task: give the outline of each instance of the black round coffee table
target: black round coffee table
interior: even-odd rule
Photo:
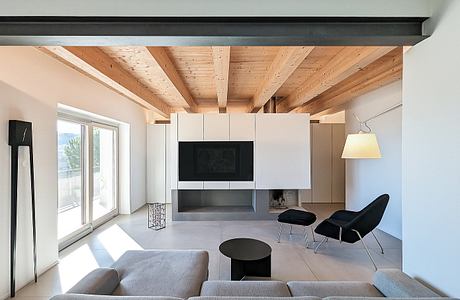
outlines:
[[[271,277],[271,254],[272,250],[270,246],[264,242],[255,239],[245,238],[237,238],[235,239],[231,239],[223,242],[219,247],[220,252],[231,259],[231,280],[240,280],[246,276],[267,277]]]

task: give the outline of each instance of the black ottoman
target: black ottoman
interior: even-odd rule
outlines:
[[[278,217],[278,221],[280,225],[278,237],[278,244],[280,240],[283,229],[283,224],[290,224],[290,236],[292,233],[292,225],[297,225],[305,227],[305,245],[308,249],[308,233],[306,228],[314,223],[317,219],[315,214],[310,212],[299,210],[293,209],[289,209],[282,213]],[[314,242],[315,240],[314,233],[311,227],[312,238]]]

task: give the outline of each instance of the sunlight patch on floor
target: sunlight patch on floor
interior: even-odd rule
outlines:
[[[128,250],[142,250],[143,248],[124,231],[117,225],[112,225],[112,226],[100,233],[96,237],[110,255],[113,260],[117,260],[120,256]]]

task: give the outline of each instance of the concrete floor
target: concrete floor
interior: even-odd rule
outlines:
[[[17,294],[17,300],[47,299],[55,294],[64,293],[93,268],[109,266],[128,249],[205,249],[210,253],[209,280],[228,280],[230,276],[230,259],[220,254],[218,247],[222,241],[237,237],[250,237],[266,241],[272,248],[272,278],[285,281],[294,280],[354,280],[371,281],[374,270],[371,262],[361,244],[339,244],[338,241],[330,240],[315,255],[312,249],[305,249],[303,242],[303,227],[294,227],[292,237],[288,233],[288,227],[282,236],[281,243],[277,243],[278,224],[274,221],[220,221],[168,222],[167,227],[159,232],[147,228],[147,211],[145,207],[131,215],[119,216],[100,227],[91,234],[61,252],[59,264],[40,276],[37,284],[33,283],[20,290]],[[380,254],[378,246],[372,236],[367,236],[365,239],[379,268],[401,268],[401,241],[377,229],[376,234],[384,247],[385,255]],[[305,208],[316,213],[319,221],[327,217],[334,211],[342,208],[341,205],[315,204],[307,204]]]

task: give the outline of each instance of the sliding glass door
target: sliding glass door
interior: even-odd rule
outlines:
[[[118,170],[117,166],[118,158],[118,132],[117,127],[106,124],[97,123],[87,120],[65,115],[60,117],[57,125],[58,145],[58,237],[61,249],[65,247],[90,232],[96,227],[118,214]]]
[[[58,238],[62,239],[83,228],[87,223],[85,208],[85,191],[84,172],[85,158],[84,151],[85,129],[83,125],[79,123],[65,120],[59,120],[57,125],[58,137]]]
[[[92,188],[92,208],[93,220],[98,221],[103,221],[104,217],[111,217],[116,209],[117,205],[116,201],[117,197],[116,189],[117,185],[116,148],[116,129],[108,126],[99,125],[93,124],[92,129],[92,179],[93,183]]]

